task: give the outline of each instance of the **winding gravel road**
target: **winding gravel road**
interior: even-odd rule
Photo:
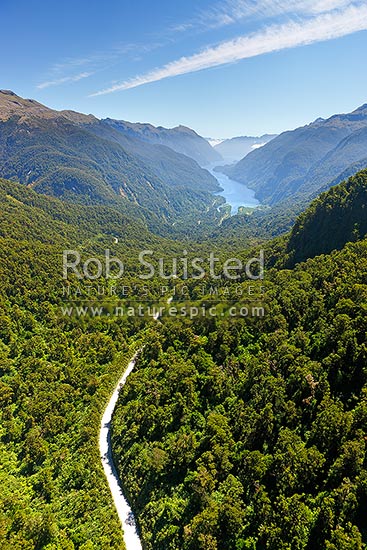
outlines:
[[[105,410],[101,422],[99,441],[100,454],[103,467],[120,521],[123,531],[124,540],[127,550],[142,550],[142,545],[137,531],[135,518],[127,500],[123,494],[118,475],[113,459],[111,436],[111,423],[114,410],[118,401],[120,389],[123,387],[135,367],[138,355],[141,350],[139,350],[132,358],[128,366],[122,376],[119,380]],[[159,309],[152,319],[158,322],[160,315],[160,311]],[[172,302],[173,296],[166,301],[168,305]]]
[[[100,453],[103,467],[120,521],[122,527],[125,544],[127,550],[142,550],[141,542],[136,529],[136,524],[134,516],[129,504],[123,494],[121,488],[118,475],[113,460],[111,438],[111,426],[112,416],[118,400],[120,390],[133,370],[135,366],[137,358],[137,353],[131,360],[123,375],[120,379],[109,401],[102,418],[99,441]]]

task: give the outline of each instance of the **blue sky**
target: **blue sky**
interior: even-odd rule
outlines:
[[[20,95],[35,99],[57,109],[72,109],[105,117],[152,123],[169,127],[183,124],[192,127],[206,137],[225,137],[280,132],[338,112],[347,112],[367,102],[367,72],[364,67],[367,45],[367,2],[341,0],[191,0],[112,0],[108,2],[79,0],[0,0],[1,87],[13,90]]]

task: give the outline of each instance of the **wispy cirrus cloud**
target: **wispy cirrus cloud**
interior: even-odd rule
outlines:
[[[303,4],[313,4],[313,10],[317,9],[317,14],[303,19],[292,20],[282,24],[273,24],[262,30],[224,42],[214,47],[208,48],[196,54],[178,59],[144,74],[117,84],[92,94],[91,97],[99,96],[133,88],[181,75],[187,74],[257,56],[286,49],[308,45],[318,42],[334,39],[367,29],[367,5],[353,5],[349,2],[347,7],[340,9],[343,0],[319,0],[319,2],[310,2],[303,0]],[[338,4],[338,8],[328,13],[327,6],[335,8]],[[271,4],[263,0],[262,4]],[[280,6],[283,2],[276,2]]]
[[[306,15],[319,14],[332,11],[336,9],[343,9],[352,5],[356,6],[362,2],[351,2],[351,0],[262,0],[258,1],[244,0],[226,0],[225,3],[213,8],[213,13],[226,14],[231,20],[239,20],[246,17],[257,15],[264,17],[271,17],[289,14],[295,14]]]
[[[81,80],[89,77],[93,75],[95,73],[91,72],[83,72],[78,74],[64,77],[53,80],[46,81],[39,84],[37,86],[38,89],[44,89],[49,87],[56,86],[68,83],[77,82]]]
[[[301,16],[316,15],[332,11],[338,9],[342,9],[352,5],[357,6],[363,5],[361,0],[250,0],[226,0],[215,4],[208,9],[204,10],[199,10],[195,18],[190,22],[184,23],[175,27],[176,30],[181,31],[196,28],[203,30],[215,29],[247,20],[256,19],[266,19],[290,15]]]
[[[190,30],[194,28],[194,23],[190,22],[185,23],[179,24],[178,24],[171,27],[169,30],[175,33],[176,32],[184,32],[188,30]]]
[[[134,59],[141,55],[158,48],[161,44],[157,42],[138,44],[134,43],[118,44],[105,51],[95,52],[84,56],[73,58],[68,58],[54,64],[50,67],[47,78],[35,87],[42,90],[50,87],[73,83],[88,78],[96,73],[112,66],[120,62],[122,56],[129,56]]]

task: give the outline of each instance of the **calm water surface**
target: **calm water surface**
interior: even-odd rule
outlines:
[[[227,176],[218,172],[214,172],[214,168],[221,165],[218,162],[206,168],[217,180],[223,190],[217,193],[216,194],[224,197],[227,204],[231,205],[232,208],[231,215],[237,214],[239,206],[250,207],[256,207],[260,205],[260,203],[255,197],[255,192],[242,183],[232,180]]]

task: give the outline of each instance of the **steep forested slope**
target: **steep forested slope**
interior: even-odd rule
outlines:
[[[352,169],[356,165],[361,164],[361,168],[367,168],[367,127],[363,127],[345,138],[329,153],[317,164],[311,169],[307,176],[310,184],[305,183],[300,190],[306,190],[311,186],[312,190],[322,182],[329,183],[338,177],[342,173]],[[359,170],[356,170],[349,175],[351,175]]]
[[[165,319],[164,324],[156,328],[154,340],[145,347],[134,373],[123,390],[113,424],[113,442],[118,468],[137,515],[146,550],[233,550],[244,549],[295,550],[362,550],[367,544],[365,513],[367,502],[367,350],[367,239],[362,238],[366,228],[365,204],[367,173],[362,173],[324,194],[300,217],[287,245],[295,252],[292,261],[338,248],[343,249],[311,259],[288,270],[281,267],[287,261],[286,240],[267,244],[268,254],[278,255],[278,268],[269,269],[263,282],[265,293],[262,301],[267,314],[261,318],[228,318],[220,316],[181,321]],[[231,303],[248,305],[245,279],[239,285],[243,289]],[[194,285],[188,283],[196,298],[196,305],[208,304],[208,298],[200,299]],[[358,242],[345,244],[350,238]]]
[[[178,190],[190,189],[194,191],[218,191],[220,186],[209,172],[200,168],[195,160],[172,149],[167,145],[149,141],[143,138],[140,133],[125,131],[124,123],[108,120],[99,120],[93,117],[70,111],[62,111],[63,115],[89,132],[109,141],[120,144],[126,151],[142,162],[149,171],[170,187],[174,187]]]
[[[150,124],[134,123],[106,118],[104,122],[118,131],[125,136],[132,137],[141,141],[156,144],[164,145],[177,152],[196,160],[201,166],[205,166],[221,159],[221,155],[203,138],[191,129],[184,126],[168,129],[161,127],[156,127]]]
[[[1,457],[0,538],[3,550],[80,550],[124,548],[121,534],[98,456],[97,437],[101,413],[111,388],[136,346],[145,343],[135,372],[124,387],[113,424],[113,444],[118,468],[137,515],[146,550],[237,550],[241,549],[302,550],[362,550],[366,544],[367,469],[365,447],[367,439],[367,241],[364,237],[367,174],[363,172],[322,195],[298,221],[289,239],[267,245],[279,266],[268,271],[265,280],[250,284],[260,293],[266,313],[264,317],[227,317],[162,318],[162,323],[148,327],[145,318],[75,317],[59,313],[64,302],[61,257],[63,249],[76,248],[83,255],[101,256],[108,247],[118,256],[132,258],[143,248],[153,248],[166,258],[182,253],[182,246],[149,234],[145,222],[105,207],[74,206],[39,194],[13,182],[0,181],[0,398],[1,404],[0,453]],[[196,306],[225,301],[227,294],[201,298],[202,280],[174,280],[176,286],[189,288]],[[215,281],[221,292],[240,288],[231,305],[248,305],[247,279],[239,283]],[[229,247],[211,239],[206,247],[215,247],[220,258],[228,258]],[[122,284],[137,284],[137,270],[131,269]],[[153,302],[162,282],[155,279],[150,289]],[[310,257],[342,246],[350,239],[357,241],[331,253]],[[293,251],[302,256],[292,256],[292,269],[282,269]],[[91,285],[109,285],[103,278]],[[197,247],[196,253],[201,256],[205,247]],[[83,283],[70,281],[71,289]],[[294,267],[296,260],[309,258]]]
[[[367,357],[366,353],[367,261],[367,241],[361,241],[329,256],[322,256],[292,270],[269,272],[265,283],[267,311],[264,319],[254,321],[214,319],[189,323],[166,322],[156,333],[155,341],[144,349],[138,368],[124,388],[114,421],[113,441],[118,468],[137,513],[146,549],[218,550],[257,549],[286,550],[363,549],[366,542],[367,473],[365,447],[367,436]]]
[[[290,232],[290,241],[287,249],[289,265],[293,265],[297,262],[322,253],[327,253],[336,248],[340,248],[347,242],[363,237],[367,232],[367,218],[365,212],[367,207],[366,184],[366,170],[360,171],[360,168],[367,165],[367,158],[365,162],[357,163],[344,172],[333,182],[333,186],[328,185],[321,188],[320,194],[316,193],[305,195],[298,193],[268,209],[258,209],[251,213],[233,216],[224,220],[221,225],[212,232],[212,237],[219,242],[228,242],[237,243],[242,240],[249,242],[264,241]]]
[[[287,253],[289,254],[288,265],[293,265],[298,262],[324,253],[328,253],[334,249],[340,249],[349,241],[353,241],[363,238],[367,232],[367,171],[362,171],[355,176],[320,195],[297,220],[292,230],[287,246]]]

